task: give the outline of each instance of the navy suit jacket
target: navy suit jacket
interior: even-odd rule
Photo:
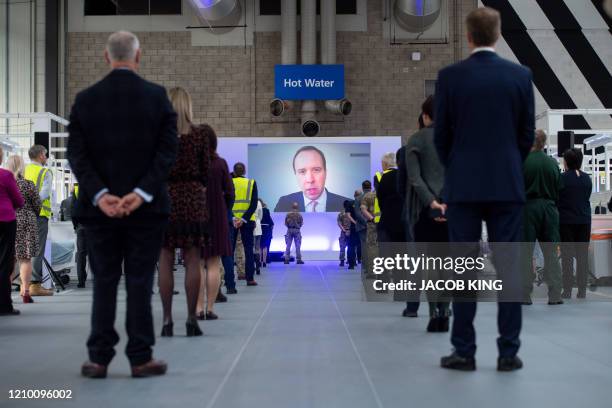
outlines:
[[[525,202],[525,193],[522,164],[533,144],[535,121],[534,97],[531,72],[528,68],[503,59],[493,52],[480,51],[463,61],[445,68],[439,72],[435,97],[435,144],[442,163],[446,167],[443,200],[448,203],[493,202]]]
[[[178,145],[176,115],[168,98],[165,88],[147,81],[130,70],[114,70],[102,80],[77,94],[70,116],[69,133],[67,154],[70,165],[80,185],[79,195],[73,216],[80,222],[108,222],[108,218],[92,202],[96,194],[105,187],[111,194],[121,197],[139,188],[153,197],[152,203],[145,203],[130,216],[115,222],[128,223],[140,218],[165,217],[170,214],[170,201],[167,189],[167,179],[176,157]]]
[[[274,212],[288,212],[292,210],[292,203],[297,202],[299,207],[297,211],[304,212],[305,210],[305,206],[303,194],[301,191],[280,197],[278,202],[274,208]],[[347,200],[352,201],[351,199],[332,193],[326,190],[327,191],[326,212],[340,212],[344,207],[344,201]]]

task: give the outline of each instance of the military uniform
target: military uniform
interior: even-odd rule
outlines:
[[[300,213],[296,211],[292,211],[287,214],[285,220],[285,224],[287,228],[287,232],[285,236],[286,245],[285,258],[285,262],[288,262],[290,258],[290,253],[292,242],[295,242],[296,252],[296,260],[301,263],[301,236],[300,229],[303,224],[303,219]]]
[[[373,221],[368,221],[366,227],[366,243],[365,251],[366,257],[364,257],[367,261],[367,271],[371,271],[373,259],[378,256],[378,250],[377,227],[376,223]],[[362,202],[362,205],[364,205],[370,214],[375,215],[375,210],[376,194],[373,192],[369,192],[364,195]]]
[[[237,233],[236,245],[234,255],[234,260],[236,268],[236,273],[239,280],[245,280],[245,258],[244,247],[242,243],[241,235]]]
[[[342,263],[346,260],[346,250],[349,245],[350,237],[350,230],[351,222],[348,215],[344,210],[338,214],[337,220],[337,224],[342,227],[340,229],[339,244],[340,250],[339,259]]]

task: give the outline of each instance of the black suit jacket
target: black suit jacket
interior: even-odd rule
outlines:
[[[146,202],[130,216],[117,222],[167,216],[170,212],[170,202],[166,184],[168,175],[175,160],[178,144],[176,123],[177,118],[163,87],[144,80],[134,72],[127,70],[114,70],[102,80],[77,95],[70,116],[68,151],[68,160],[80,186],[79,198],[75,208],[75,216],[82,222],[99,222],[109,220],[93,203],[94,196],[106,187],[111,194],[121,197],[139,188],[154,198],[151,203]]]
[[[303,194],[301,191],[280,197],[275,207],[274,212],[288,212],[292,210],[292,203],[297,202],[299,207],[297,211],[304,212],[305,210],[305,206]],[[326,212],[340,212],[344,207],[344,201],[347,200],[352,201],[351,199],[332,193],[326,190],[327,191]]]
[[[442,163],[446,167],[443,200],[448,203],[487,202],[525,202],[525,196],[522,163],[532,147],[535,126],[534,97],[531,72],[528,68],[503,59],[493,52],[482,51],[474,54],[468,59],[445,68],[439,72],[435,97],[435,144]]]

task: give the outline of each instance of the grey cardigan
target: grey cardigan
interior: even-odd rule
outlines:
[[[407,178],[408,182],[406,187],[405,208],[409,209],[408,217],[408,224],[412,234],[414,227],[418,220],[422,209],[429,206],[434,199],[439,199],[444,185],[444,168],[441,163],[434,144],[434,131],[433,127],[428,127],[420,130],[411,136],[408,140],[405,151],[406,174],[402,176]]]

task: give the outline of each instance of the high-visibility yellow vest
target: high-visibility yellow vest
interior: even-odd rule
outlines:
[[[381,217],[381,213],[379,205],[378,199],[376,196],[374,204],[374,221],[375,223],[379,223]],[[382,173],[378,172],[375,173],[376,178],[378,181],[379,184],[381,180],[383,175],[387,173],[392,170],[386,170]]]
[[[24,178],[33,182],[36,187],[38,192],[40,192],[42,188],[44,179],[46,176],[49,169],[46,168],[36,163],[31,163],[26,166],[24,173]],[[51,210],[51,203],[50,198],[46,198],[42,203],[40,214],[41,217],[51,218],[52,213]]]
[[[233,182],[235,191],[235,199],[232,211],[235,217],[242,218],[242,217],[249,207],[251,202],[253,190],[254,180],[242,177],[233,178]],[[250,218],[250,221],[255,221],[255,214],[254,211]]]
[[[74,193],[76,198],[78,199],[79,190],[79,186],[78,185],[74,185]]]

